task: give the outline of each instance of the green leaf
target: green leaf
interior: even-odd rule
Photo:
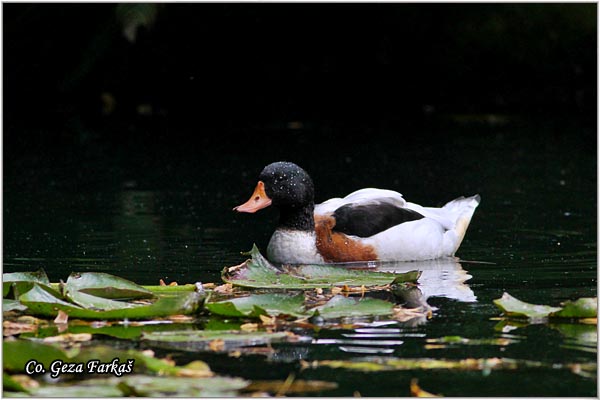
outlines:
[[[272,265],[259,253],[258,248],[254,245],[250,253],[252,258],[238,266],[225,268],[222,272],[222,279],[226,282],[239,286],[255,288],[299,289],[322,288],[347,285],[352,286],[380,286],[389,284],[393,282],[415,282],[419,276],[419,272],[415,271],[399,274],[387,272],[379,272],[347,269],[343,267],[331,265],[310,265],[284,266],[281,270]]]
[[[76,304],[88,310],[103,311],[117,310],[130,309],[143,306],[143,304],[123,301],[117,301],[96,296],[73,290],[67,290],[65,294],[67,298]]]
[[[198,291],[204,289],[200,289],[201,285],[199,282],[195,284],[189,284],[169,286],[169,285],[162,286],[158,285],[152,285],[142,286],[144,289],[148,290],[154,294],[171,293],[175,292],[190,291]]]
[[[131,308],[104,310],[87,309],[64,301],[54,296],[36,284],[31,290],[20,297],[21,303],[29,308],[30,312],[36,315],[51,317],[55,317],[60,309],[68,314],[70,318],[97,319],[136,319],[155,318],[178,314],[195,314],[201,307],[205,297],[204,293],[194,292],[177,292],[161,295],[156,302],[148,305],[137,305]]]
[[[79,306],[66,302],[58,297],[53,292],[49,291],[47,287],[34,283],[31,290],[21,295],[18,300],[24,305],[33,313],[36,315],[57,316],[59,309],[64,311],[71,315],[70,312],[82,309]]]
[[[20,383],[15,380],[9,375],[5,372],[3,374],[3,391],[21,392],[25,392],[25,393],[29,392],[28,390],[23,387]]]
[[[40,270],[33,272],[26,272],[4,273],[3,276],[3,283],[18,282],[24,281],[40,283],[47,286],[50,286],[50,282],[44,270],[40,268]]]
[[[194,378],[176,377],[158,377],[152,376],[132,375],[119,380],[118,387],[122,390],[124,395],[130,396],[134,395],[140,397],[186,397],[190,398],[199,397],[232,397],[237,395],[240,390],[248,386],[249,382],[240,378],[218,377]],[[111,380],[116,383],[115,379]]]
[[[48,278],[44,270],[42,269],[34,272],[23,272],[7,273],[3,274],[3,297],[5,298],[12,294],[11,298],[16,300],[21,295],[32,289],[34,283],[36,283],[55,295],[55,296],[60,297],[60,293],[56,289],[52,288]]]
[[[333,297],[323,305],[308,309],[304,304],[304,294],[300,293],[296,295],[271,293],[267,294],[252,295],[235,299],[206,304],[206,308],[214,314],[231,317],[257,317],[264,314],[272,316],[287,315],[298,317],[305,317],[317,315],[328,318],[374,316],[389,315],[393,314],[394,304],[383,300],[371,298],[349,298],[339,295]]]
[[[6,341],[3,342],[3,364],[4,370],[15,373],[24,374],[26,365],[30,360],[34,359],[48,368],[54,360],[68,360],[67,354],[62,350],[56,347],[47,344],[26,340],[18,340]]]
[[[559,311],[553,312],[549,314],[550,317],[573,318],[593,318],[597,317],[597,298],[581,298],[574,301],[567,301],[563,304],[563,308]]]
[[[4,367],[6,371],[17,373],[25,373],[25,366],[30,360],[34,359],[48,370],[53,361],[58,360],[65,362],[86,363],[91,360],[98,360],[102,363],[109,363],[117,357],[122,364],[129,359],[135,360],[134,369],[135,373],[150,372],[162,375],[177,376],[185,367],[178,367],[164,360],[159,359],[136,350],[126,350],[105,346],[97,346],[78,349],[74,348],[68,353],[55,346],[30,340],[15,340],[11,341],[4,341],[3,345]]]
[[[87,294],[108,299],[119,299],[124,300],[153,298],[154,294],[149,290],[128,280],[112,275],[104,273],[71,273],[66,283],[65,288],[66,292],[72,294],[77,291]]]
[[[501,298],[493,300],[494,304],[502,310],[504,314],[510,317],[523,317],[536,319],[548,317],[550,313],[556,312],[562,309],[559,307],[554,307],[543,305],[537,305],[523,302],[513,297],[505,292]]]
[[[360,317],[363,316],[372,316],[391,315],[393,312],[394,304],[383,300],[371,298],[349,298],[339,295],[332,297],[327,303],[323,305],[310,310],[311,311],[318,311],[319,315],[325,318]]]
[[[239,391],[247,386],[248,382],[239,378],[218,377],[198,378],[144,376],[140,375],[134,375],[123,378],[91,379],[86,381],[57,385],[43,385],[32,393],[35,397],[44,398],[54,397],[73,398],[96,397],[100,398],[133,396],[150,397],[184,397],[188,398],[203,397],[234,397],[239,396]]]
[[[283,293],[272,293],[270,294],[264,294],[252,295],[219,302],[207,303],[205,306],[211,313],[224,316],[237,317],[258,317],[261,315],[266,315],[275,316],[283,314],[284,315],[301,316],[305,315],[304,304],[304,294],[291,295]]]

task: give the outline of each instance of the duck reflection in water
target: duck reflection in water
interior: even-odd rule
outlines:
[[[477,298],[473,291],[466,282],[473,277],[463,267],[458,259],[454,257],[433,260],[409,262],[387,262],[349,263],[343,264],[347,268],[367,268],[382,272],[404,273],[417,270],[421,272],[416,286],[408,285],[393,285],[391,292],[385,291],[373,292],[369,296],[392,301],[407,309],[415,309],[424,312],[432,311],[436,309],[427,303],[429,298],[440,297],[463,302],[476,302]],[[417,326],[426,322],[427,318],[423,316],[416,316],[403,322],[403,326]]]
[[[426,302],[429,297],[443,297],[464,302],[476,302],[477,298],[472,290],[466,282],[473,277],[462,267],[457,258],[451,257],[448,258],[424,261],[406,262],[389,262],[381,263],[377,270],[385,272],[392,272],[397,273],[415,270],[422,271],[418,281],[418,291],[421,293],[419,302]],[[413,294],[408,297],[412,298],[416,295]]]

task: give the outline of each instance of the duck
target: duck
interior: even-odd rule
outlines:
[[[428,260],[454,256],[462,242],[475,210],[481,201],[480,196],[460,197],[449,202],[440,208],[423,206],[406,201],[400,193],[389,189],[366,188],[355,191],[342,198],[333,198],[315,205],[315,192],[312,179],[306,171],[294,163],[285,161],[268,164],[258,176],[258,182],[249,200],[232,209],[240,213],[253,213],[271,206],[279,209],[279,222],[267,245],[267,258],[274,264],[319,264],[378,261],[409,261]]]

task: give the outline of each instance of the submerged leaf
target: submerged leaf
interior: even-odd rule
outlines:
[[[257,288],[300,289],[307,289],[340,286],[363,286],[367,287],[387,285],[393,282],[397,284],[401,282],[415,282],[420,274],[416,271],[399,274],[388,272],[376,272],[360,270],[353,270],[332,265],[308,265],[284,266],[281,270],[272,265],[269,261],[260,254],[258,247],[254,246],[250,253],[252,258],[237,266],[225,268],[222,272],[222,278],[225,282],[244,287]]]
[[[96,360],[100,363],[111,363],[116,357],[122,364],[132,359],[135,373],[151,372],[161,375],[178,376],[182,375],[207,376],[213,376],[207,365],[192,364],[183,367],[179,367],[170,362],[156,358],[146,353],[135,350],[126,350],[105,346],[74,348],[68,352],[49,344],[27,340],[3,341],[4,370],[11,372],[23,373],[26,364],[33,359],[47,367],[51,365],[53,361],[60,360],[64,362],[81,363],[87,364],[90,360]]]
[[[150,342],[154,345],[166,348],[187,350],[190,351],[203,351],[207,350],[216,351],[227,351],[241,347],[265,345],[277,342],[296,342],[304,339],[289,332],[256,332],[234,331],[206,331],[186,330],[184,331],[171,331],[147,333],[143,333],[142,340]]]
[[[48,366],[55,360],[67,360],[68,356],[64,351],[54,346],[37,342],[24,340],[3,341],[3,366],[5,371],[20,373],[24,373],[26,364],[34,358],[38,363]]]
[[[411,396],[416,397],[441,397],[440,395],[436,395],[428,392],[422,389],[418,384],[418,380],[415,378],[413,378],[410,383],[410,390]]]
[[[113,379],[111,381],[118,385],[125,395],[133,395],[141,397],[227,397],[236,396],[240,390],[248,386],[249,382],[240,378],[218,377],[206,377],[202,378],[192,377],[161,377],[137,375],[132,375],[119,380]]]
[[[332,382],[316,380],[303,380],[297,379],[286,385],[285,390],[286,394],[291,393],[298,394],[324,391],[336,389],[339,385],[335,382]],[[286,381],[253,381],[248,387],[243,390],[246,392],[267,392],[277,394],[286,383]]]
[[[27,332],[34,332],[38,329],[38,325],[33,323],[16,322],[7,320],[4,320],[2,325],[3,331],[3,336],[11,336],[16,335]]]
[[[21,392],[25,392],[26,393],[30,391],[24,387],[18,379],[15,379],[9,375],[5,372],[3,374],[3,391]]]
[[[470,358],[454,360],[446,359],[420,358],[411,359],[407,358],[381,357],[364,357],[366,358],[351,360],[322,360],[304,364],[306,368],[316,368],[320,367],[339,368],[366,372],[412,370],[436,370],[438,369],[467,371],[472,370],[480,371],[503,370],[516,370],[522,368],[563,369],[573,372],[572,369],[576,365],[587,370],[596,371],[596,363],[578,364],[562,364],[504,358]]]
[[[108,385],[104,382],[93,385],[86,382],[67,385],[45,385],[31,392],[32,395],[38,398],[50,398],[54,397],[67,398],[83,398],[90,397],[99,398],[120,397],[124,396],[123,392],[117,387]]]

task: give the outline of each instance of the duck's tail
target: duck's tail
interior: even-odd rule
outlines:
[[[454,228],[447,233],[449,239],[447,243],[449,250],[452,255],[457,251],[461,244],[476,208],[480,204],[481,198],[478,194],[467,198],[463,196],[449,202],[441,208],[445,211],[445,212],[454,222]]]

